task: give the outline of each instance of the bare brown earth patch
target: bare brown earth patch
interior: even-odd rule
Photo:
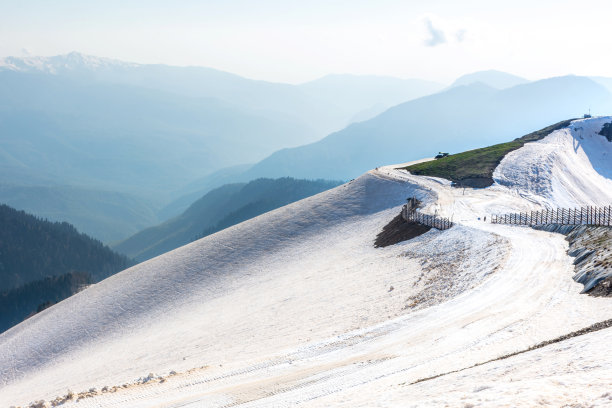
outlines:
[[[431,227],[413,222],[409,222],[405,221],[400,213],[388,223],[378,235],[375,240],[374,245],[377,248],[390,246],[419,236],[429,231]]]

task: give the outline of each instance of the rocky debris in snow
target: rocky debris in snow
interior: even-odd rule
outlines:
[[[154,373],[149,373],[148,376],[139,378],[136,382],[138,384],[145,384],[155,379],[159,380],[164,378],[163,377],[155,375]]]
[[[102,394],[119,392],[123,389],[128,389],[152,383],[164,383],[171,377],[177,376],[182,374],[172,369],[168,374],[164,376],[151,373],[144,377],[141,377],[131,383],[125,383],[119,386],[104,386],[98,391],[94,386],[87,391],[80,392],[77,394],[70,390],[68,390],[65,396],[57,397],[49,402],[42,400],[31,403],[27,408],[47,408],[60,406],[70,401],[74,401],[78,402],[84,399],[95,397]],[[200,367],[189,369],[185,374],[191,374],[195,372],[207,369],[209,366],[200,366]],[[21,408],[19,407],[10,407],[13,408]]]
[[[612,122],[608,122],[610,123],[604,123],[600,132],[599,131],[599,135],[605,136],[609,142],[612,142]]]
[[[39,400],[30,404],[28,408],[48,408],[50,407],[49,403],[43,400]]]
[[[56,398],[51,401],[51,406],[54,407],[62,405],[70,401],[74,400],[77,396],[73,391],[69,390],[68,390],[65,396],[59,397]]]
[[[597,227],[584,225],[574,226],[547,225],[536,229],[560,233],[566,235],[566,239],[569,243],[568,255],[574,257],[575,273],[573,279],[584,285],[583,293],[587,293],[592,296],[599,296],[612,297],[612,227]]]
[[[597,285],[596,284],[593,288],[588,294],[592,296],[605,297],[612,297],[612,278],[610,276],[600,281]]]

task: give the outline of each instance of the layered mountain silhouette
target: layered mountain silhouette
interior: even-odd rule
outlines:
[[[300,85],[301,90],[315,98],[327,101],[346,113],[348,119],[345,124],[363,121],[371,118],[391,107],[401,103],[440,91],[445,87],[441,84],[417,79],[402,79],[390,77],[361,75],[342,75],[334,74]]]
[[[505,89],[530,82],[527,79],[507,73],[495,70],[487,70],[485,71],[480,71],[464,75],[455,80],[451,85],[451,87],[474,84],[479,82],[496,89]]]
[[[107,242],[123,239],[137,231],[179,213],[207,190],[225,184],[226,180],[216,180],[205,190],[189,187],[198,179],[215,177],[221,169],[259,161],[280,148],[293,147],[318,140],[332,131],[344,128],[354,116],[375,106],[388,106],[436,91],[443,86],[431,82],[373,77],[335,76],[300,85],[282,84],[253,80],[209,68],[135,64],[74,53],[54,57],[0,58],[0,93],[10,96],[10,103],[0,104],[0,200],[53,220],[71,222],[81,230]],[[175,200],[181,200],[179,207],[173,208]]]
[[[612,109],[608,78],[562,77],[532,82],[500,71],[484,71],[463,76],[441,93],[442,85],[426,81],[369,76],[331,75],[299,85],[280,84],[253,80],[209,68],[135,64],[74,53],[54,57],[3,58],[0,62],[0,92],[11,97],[11,103],[0,104],[0,200],[53,220],[71,222],[81,230],[108,243],[119,241],[142,229],[178,215],[206,192],[228,183],[245,182],[258,178],[349,179],[379,165],[431,156],[440,151],[456,152],[505,140],[568,117],[577,117],[591,109],[595,115]]]
[[[304,178],[330,178],[351,179],[368,170],[387,163],[400,163],[434,155],[439,151],[458,152],[511,139],[516,135],[525,134],[535,128],[540,128],[567,118],[581,116],[591,108],[595,114],[609,112],[612,108],[612,94],[601,85],[586,77],[567,76],[537,81],[501,90],[495,89],[479,82],[468,85],[454,87],[446,91],[400,104],[365,122],[356,123],[317,142],[296,148],[280,150],[257,164],[249,170],[250,177],[276,177],[280,175]]]
[[[213,98],[267,118],[298,123],[314,131],[310,136],[314,140],[347,125],[353,116],[373,106],[381,104],[387,107],[441,90],[443,85],[419,79],[403,79],[373,76],[331,75],[300,85],[295,85],[248,79],[234,74],[206,67],[183,67],[148,64],[138,64],[86,55],[76,52],[52,57],[5,58],[0,60],[0,70],[50,75],[80,80],[87,82],[125,85],[161,91],[194,98]],[[294,140],[292,144],[299,144],[300,140]]]

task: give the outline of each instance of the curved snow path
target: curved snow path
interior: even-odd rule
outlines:
[[[193,248],[203,252],[211,242],[237,242],[250,230],[264,231],[271,218],[285,220],[269,229],[300,239],[290,248],[285,240],[271,237],[260,245],[275,255],[268,258],[247,257],[244,266],[239,259],[231,265],[245,276],[229,276],[217,285],[212,281],[202,285],[213,298],[200,305],[184,298],[185,308],[157,316],[165,324],[172,324],[174,332],[160,334],[137,325],[119,328],[141,342],[135,345],[106,338],[62,359],[56,369],[50,362],[41,364],[42,375],[13,383],[0,390],[13,397],[73,368],[83,375],[105,375],[83,369],[75,359],[84,364],[95,361],[97,371],[105,368],[97,362],[101,356],[109,357],[110,378],[127,378],[133,365],[145,367],[149,357],[152,365],[185,371],[161,383],[145,384],[63,405],[83,407],[179,407],[404,406],[525,406],[593,402],[603,405],[610,402],[607,396],[612,368],[612,329],[603,330],[500,361],[413,385],[407,385],[419,379],[468,367],[533,345],[612,317],[612,301],[580,295],[581,285],[572,282],[573,267],[563,236],[521,227],[488,224],[478,219],[493,212],[524,211],[539,205],[526,191],[497,185],[483,190],[454,189],[444,180],[414,176],[388,165],[373,171],[343,187],[249,222],[216,236],[217,241],[200,241],[161,258],[170,269],[174,258],[189,257]],[[431,307],[413,311],[397,311],[403,300],[393,297],[410,295],[423,262],[412,255],[420,249],[444,253],[445,247],[457,275],[475,287]],[[412,241],[376,251],[370,245],[383,224],[397,214],[405,196],[416,194],[425,202],[424,211],[450,217],[458,224],[447,232],[432,231]],[[287,212],[311,212],[315,207],[328,216],[319,226],[308,229],[319,221],[302,220],[306,233],[285,228]],[[189,324],[202,337],[204,353],[196,351],[201,341],[185,328]],[[192,307],[205,323],[180,314]],[[193,361],[208,365],[186,373]],[[94,354],[106,346],[118,355]],[[153,321],[143,321],[154,330],[162,328]],[[133,275],[134,271],[117,277],[115,282]],[[177,350],[163,350],[172,346],[173,334]],[[464,244],[464,252],[455,250],[457,244]],[[172,319],[185,319],[183,327]],[[144,352],[133,357],[139,345]],[[124,357],[128,363],[124,366],[117,365]],[[177,280],[171,274],[159,278]],[[176,363],[186,353],[187,361]],[[396,289],[385,293],[391,283]],[[215,334],[207,337],[207,327]],[[86,302],[82,296],[73,301]],[[233,302],[237,307],[225,310]]]
[[[386,401],[411,401],[410,386],[400,385],[425,377],[461,368],[530,346],[612,316],[610,301],[577,295],[581,288],[571,280],[572,265],[565,253],[567,246],[562,236],[524,228],[493,225],[476,220],[478,215],[485,213],[493,197],[487,192],[481,195],[472,190],[464,196],[462,190],[453,189],[436,180],[423,180],[383,167],[374,175],[418,182],[436,192],[441,208],[450,208],[455,211],[452,215],[471,227],[498,233],[509,240],[511,248],[504,266],[478,287],[445,303],[332,339],[295,349],[249,367],[241,367],[216,374],[198,373],[150,387],[148,397],[138,392],[131,398],[119,397],[114,404],[110,396],[104,400],[104,406],[135,406],[147,406],[149,398],[160,399],[164,395],[186,395],[155,405],[161,407],[242,406],[267,406],[288,407],[307,403],[314,406],[344,405],[357,406],[374,406],[382,395]],[[499,392],[489,392],[489,402],[500,402],[509,397]],[[94,399],[81,401],[78,406],[97,406]],[[454,404],[460,402],[455,399],[447,401],[438,395],[439,402]],[[398,398],[392,398],[393,391],[404,395]],[[421,390],[428,385],[417,385]],[[548,395],[557,391],[547,390]],[[458,229],[469,228],[459,225]],[[444,379],[435,380],[444,383]]]

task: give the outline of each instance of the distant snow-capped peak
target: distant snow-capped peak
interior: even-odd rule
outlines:
[[[47,57],[37,56],[15,57],[12,56],[0,58],[0,69],[10,70],[24,72],[41,72],[53,74],[58,74],[63,72],[88,70],[91,71],[105,68],[118,67],[133,67],[139,64],[128,63],[112,59],[86,55],[76,52],[71,53],[55,56]]]

